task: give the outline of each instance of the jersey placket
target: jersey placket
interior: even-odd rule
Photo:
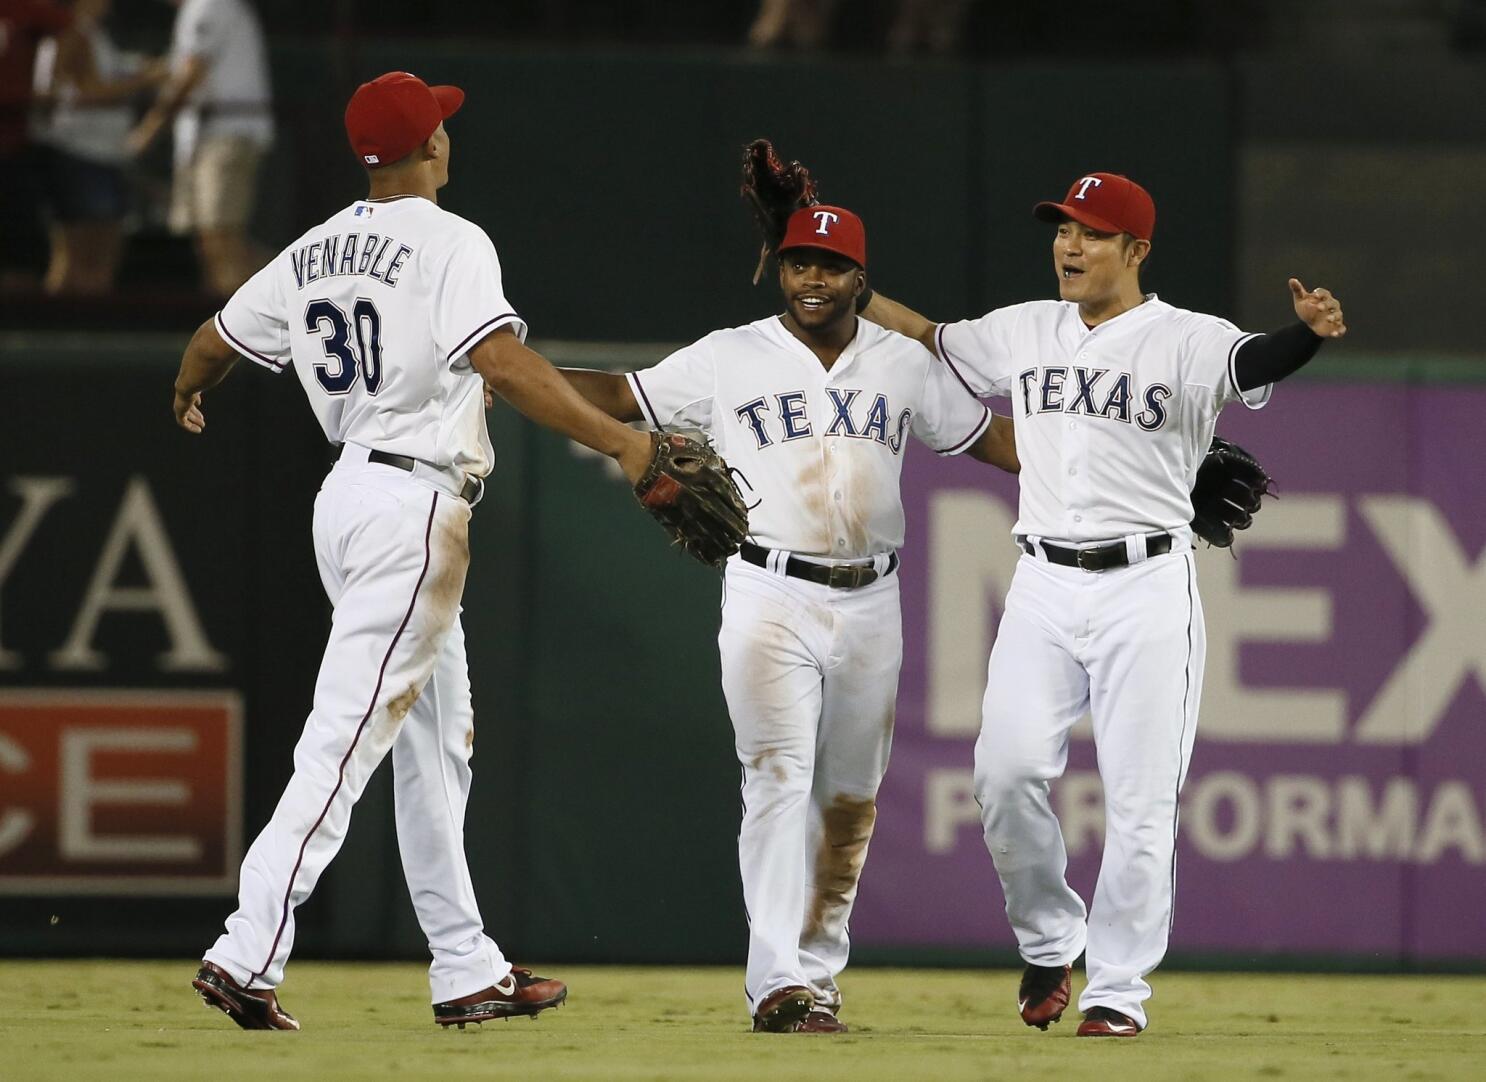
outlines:
[[[1060,416],[1064,429],[1062,438],[1063,452],[1061,465],[1065,475],[1060,480],[1065,496],[1064,530],[1067,538],[1072,539],[1083,535],[1085,518],[1090,511],[1090,499],[1098,496],[1090,491],[1090,438],[1094,430],[1085,414],[1069,411],[1070,394],[1076,394],[1077,378],[1074,371],[1075,367],[1090,368],[1095,354],[1092,348],[1098,332],[1097,328],[1081,335],[1073,350],[1063,391],[1065,410]]]
[[[828,517],[832,552],[837,557],[847,557],[848,533],[845,522],[845,485],[842,440],[849,437],[828,434],[832,422],[835,418],[835,409],[826,388],[836,386],[836,378],[850,367],[856,356],[856,343],[855,338],[828,371],[811,352],[810,359],[818,368],[821,376],[815,397],[816,424],[820,437],[820,453],[822,460],[822,474],[826,487]]]

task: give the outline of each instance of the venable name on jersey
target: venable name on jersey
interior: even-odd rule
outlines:
[[[298,288],[302,290],[307,285],[325,278],[358,275],[370,277],[396,288],[399,273],[414,250],[390,237],[382,237],[375,233],[347,232],[326,237],[289,252]],[[389,258],[393,245],[398,245]]]
[[[1165,402],[1174,393],[1169,386],[1159,383],[1150,384],[1138,395],[1145,408],[1132,416],[1132,378],[1129,372],[1120,372],[1107,382],[1103,378],[1112,374],[1110,369],[1090,369],[1079,366],[1056,365],[1023,370],[1018,376],[1025,416],[1060,412],[1112,419],[1127,423],[1133,422],[1144,431],[1156,431],[1164,426],[1168,418]]]
[[[895,455],[900,454],[913,416],[912,409],[904,409],[899,413],[891,435],[887,431],[892,410],[884,394],[876,394],[866,412],[864,421],[858,423],[854,415],[855,402],[864,393],[858,389],[827,387],[826,392],[831,402],[833,417],[824,435],[829,436],[872,440],[889,448]],[[812,436],[814,431],[808,419],[807,396],[803,389],[772,395],[779,419],[771,425],[782,432],[782,443]],[[771,406],[767,398],[759,397],[737,408],[734,412],[753,434],[759,450],[770,446],[776,442],[769,432]]]

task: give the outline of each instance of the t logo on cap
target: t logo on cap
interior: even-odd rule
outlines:
[[[839,206],[825,205],[814,205],[794,210],[788,221],[785,234],[777,250],[780,256],[792,248],[813,248],[833,252],[843,256],[865,269],[866,265],[866,247],[865,230],[860,218],[850,210]]]
[[[1062,203],[1046,201],[1034,206],[1034,216],[1040,220],[1056,223],[1071,219],[1097,231],[1114,234],[1127,233],[1138,239],[1149,241],[1154,231],[1155,209],[1153,199],[1143,187],[1123,175],[1097,171],[1083,176],[1072,184]]]

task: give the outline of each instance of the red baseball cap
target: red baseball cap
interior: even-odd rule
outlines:
[[[1034,207],[1034,216],[1043,221],[1058,222],[1070,218],[1101,232],[1128,233],[1137,238],[1149,241],[1153,233],[1155,221],[1155,203],[1145,189],[1125,176],[1108,173],[1091,173],[1074,182],[1063,203],[1041,202]]]
[[[345,112],[345,125],[352,148],[365,166],[375,168],[392,164],[408,156],[428,139],[443,121],[457,112],[463,103],[465,95],[461,89],[449,85],[430,86],[408,72],[390,72],[361,85],[350,99]]]
[[[842,207],[819,204],[802,208],[794,212],[788,221],[785,235],[779,247],[779,253],[796,248],[818,248],[842,255],[866,269],[866,242],[864,225],[857,215]]]

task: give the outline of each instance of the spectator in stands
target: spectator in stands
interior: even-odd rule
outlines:
[[[48,0],[0,0],[0,287],[10,289],[33,286],[41,264],[44,241],[37,202],[38,188],[28,135],[28,121],[32,92],[32,77],[36,47],[44,37],[66,33],[71,21],[71,13]]]
[[[756,48],[792,47],[802,49],[814,49],[826,46],[839,0],[763,0],[748,36],[749,44]]]
[[[163,62],[150,63],[118,51],[104,25],[113,0],[75,0],[73,33],[45,40],[37,49],[34,91],[40,107],[33,114],[32,139],[36,144],[51,237],[51,257],[43,288],[51,294],[96,295],[111,290],[121,253],[123,219],[128,208],[124,164],[127,158],[126,141],[134,118],[129,99],[163,81],[169,69]]]
[[[265,40],[257,16],[245,0],[168,0],[177,7],[171,54],[172,70],[155,103],[129,137],[130,149],[137,154],[148,148],[170,120],[174,120],[174,174],[170,218],[172,230],[194,234],[206,287],[215,294],[228,297],[265,261],[247,234],[261,161],[274,133]]]
[[[946,55],[959,51],[962,46],[965,27],[973,0],[899,0],[893,19],[887,34],[887,48],[891,54],[907,54],[922,50],[939,55]]]

